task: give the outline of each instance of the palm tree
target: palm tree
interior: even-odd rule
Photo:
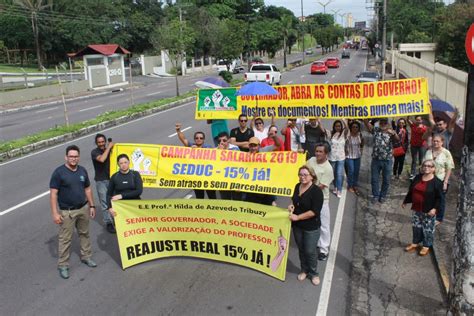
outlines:
[[[287,43],[288,39],[292,33],[294,33],[292,16],[288,15],[283,15],[281,18],[283,38],[284,62],[283,67],[287,67],[287,60],[286,56],[287,52]]]
[[[20,6],[26,10],[29,11],[35,43],[36,52],[37,58],[38,68],[40,71],[43,67],[41,60],[41,54],[39,42],[38,14],[40,12],[44,10],[52,7],[52,0],[14,0],[14,3]]]

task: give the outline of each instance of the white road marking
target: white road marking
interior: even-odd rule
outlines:
[[[304,78],[305,76],[306,75],[301,75],[301,78]]]
[[[322,286],[317,309],[316,316],[320,316],[327,315],[327,312],[330,294],[336,259],[343,218],[346,198],[347,190],[343,188],[342,194],[341,198],[339,202],[332,238],[329,255],[324,274]]]
[[[155,92],[153,93],[147,94],[147,96],[151,96],[159,94],[163,92],[164,91],[157,91],[159,92]]]
[[[188,126],[190,127],[187,127],[183,129],[180,130],[183,132],[192,128],[192,126]],[[174,133],[170,135],[167,137],[171,138],[177,135],[177,133]]]
[[[184,199],[191,199],[193,195],[191,194],[189,194],[185,196]]]
[[[292,84],[293,82],[294,81],[289,81],[288,84]]]
[[[91,135],[85,135],[85,136],[74,139],[68,142],[59,144],[31,154],[12,160],[0,164],[0,167],[6,165],[10,164],[14,162],[22,160],[28,157],[34,156],[41,153],[51,150],[60,146],[64,146],[64,145],[69,143],[76,142],[81,139],[83,139],[87,137],[91,137]],[[139,121],[173,110],[178,109],[185,106],[189,106],[189,104],[194,104],[194,101],[192,101],[179,106],[169,109],[147,116],[131,121],[127,122],[123,124],[111,127],[103,130],[103,132],[111,130]],[[4,211],[0,212],[0,216],[4,215],[12,211],[30,203],[49,194],[49,190],[43,193],[23,202]]]
[[[334,78],[335,76],[336,75],[332,75],[331,78]]]
[[[54,110],[58,108],[59,107],[55,107],[51,108],[42,110],[35,111],[35,113],[40,113]]]
[[[325,83],[326,84],[330,81],[326,80]]]
[[[1,212],[0,211],[0,216],[2,216],[23,206],[28,204],[32,202],[49,194],[50,192],[51,191],[46,191],[32,198],[14,206],[8,209]]]
[[[79,112],[82,112],[95,109],[98,108],[105,106],[103,105],[100,105],[92,107],[79,110]]]
[[[39,154],[56,148],[61,146],[65,146],[67,144],[74,143],[82,139],[91,137],[91,135],[84,135],[84,136],[71,140],[67,142],[63,143],[50,147],[44,149],[15,159],[2,163],[0,163],[0,167],[22,160],[29,157],[34,156]],[[181,107],[188,106],[191,104],[195,105],[195,101],[192,101],[173,108],[158,112],[154,114],[147,116],[142,117],[138,119],[124,123],[125,124],[118,125],[102,130],[104,132],[115,129],[146,119],[159,115],[166,112],[181,108]]]

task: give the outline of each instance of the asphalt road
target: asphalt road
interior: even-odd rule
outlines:
[[[74,239],[70,264],[71,278],[65,281],[59,277],[56,269],[57,255],[57,228],[50,218],[48,187],[50,176],[55,167],[64,163],[64,151],[67,144],[76,143],[82,150],[81,164],[93,175],[90,151],[94,146],[92,135],[0,164],[2,206],[0,210],[0,246],[1,262],[0,269],[2,294],[0,298],[0,314],[41,315],[123,314],[222,315],[254,315],[261,314],[284,315],[316,315],[319,308],[327,307],[327,315],[343,315],[350,303],[348,282],[350,274],[355,205],[352,194],[340,200],[331,195],[330,203],[333,232],[340,232],[337,248],[333,243],[330,256],[336,256],[334,264],[329,266],[330,261],[321,263],[318,268],[322,278],[321,286],[315,287],[308,282],[300,283],[295,279],[299,270],[299,261],[295,244],[291,240],[286,280],[282,282],[250,269],[223,263],[191,258],[171,258],[148,262],[122,271],[116,237],[107,233],[102,226],[100,214],[90,225],[94,258],[99,266],[94,269],[89,268],[79,262],[77,237]],[[193,104],[187,104],[106,130],[105,134],[118,142],[178,144],[178,140],[174,133],[174,122],[181,121],[183,128],[192,127],[184,133],[189,137],[195,130],[203,130],[210,136],[209,126],[203,122],[194,120]],[[326,75],[309,75],[309,64],[284,74],[284,83],[353,82],[355,75],[365,66],[365,54],[360,52],[341,62],[341,68],[332,70]],[[142,197],[146,199],[181,198],[193,193],[187,190],[154,190],[146,189]],[[290,200],[279,197],[278,204],[285,208]]]

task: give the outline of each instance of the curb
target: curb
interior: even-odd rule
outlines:
[[[432,248],[433,259],[434,258],[437,268],[438,273],[444,288],[445,293],[448,297],[449,293],[450,285],[450,281],[449,274],[445,265],[445,264],[438,260],[438,256],[436,255],[437,251],[436,247],[434,245]]]
[[[100,131],[113,126],[119,125],[123,123],[135,120],[135,119],[176,107],[195,100],[195,96],[194,96],[162,105],[158,107],[146,110],[142,112],[134,113],[130,115],[126,115],[115,119],[86,127],[74,132],[69,133],[44,140],[2,153],[0,153],[0,162],[3,162],[9,159],[27,154],[34,151],[68,141],[86,135]]]

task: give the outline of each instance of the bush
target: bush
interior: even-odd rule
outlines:
[[[219,74],[223,79],[224,80],[229,83],[232,81],[233,77],[231,72],[227,71],[220,71]]]

